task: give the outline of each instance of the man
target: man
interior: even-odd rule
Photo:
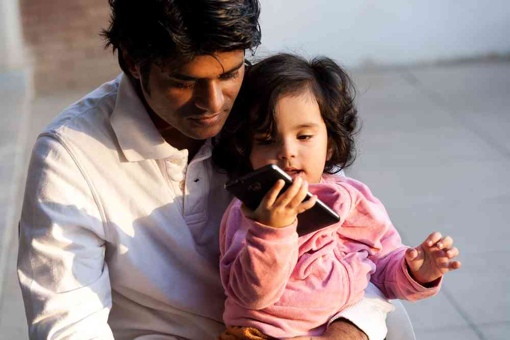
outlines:
[[[213,339],[224,329],[221,320],[224,296],[218,272],[218,227],[223,212],[230,198],[222,186],[226,179],[211,168],[211,139],[221,130],[241,85],[245,67],[244,52],[260,43],[258,0],[186,1],[142,1],[110,0],[113,22],[104,34],[118,55],[123,74],[113,81],[103,85],[67,109],[51,123],[39,137],[32,153],[20,226],[18,273],[26,308],[30,337],[36,339],[46,338],[189,339]],[[367,339],[366,334],[342,318],[330,327],[327,334],[345,339]],[[353,314],[370,320],[361,305]]]

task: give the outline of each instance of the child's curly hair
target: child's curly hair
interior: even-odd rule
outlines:
[[[331,158],[326,163],[324,172],[334,173],[351,165],[355,157],[355,147],[354,136],[357,131],[357,110],[354,104],[355,91],[351,79],[341,67],[331,59],[326,57],[318,57],[308,61],[299,56],[284,53],[269,57],[247,68],[242,87],[227,121],[221,133],[214,141],[213,161],[217,169],[226,171],[231,178],[239,176],[252,170],[249,160],[254,133],[267,132],[272,136],[276,134],[275,108],[279,98],[288,95],[297,95],[309,91],[315,96],[325,123],[333,153]]]

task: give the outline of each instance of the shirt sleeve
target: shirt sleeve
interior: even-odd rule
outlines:
[[[220,250],[221,254],[220,267],[221,280],[227,295],[246,308],[258,310],[265,308],[277,302],[282,295],[289,278],[296,264],[298,255],[298,247],[297,222],[283,228],[273,228],[259,223],[244,217],[240,209],[241,203],[235,199],[226,211],[221,224],[220,235]]]
[[[105,260],[105,237],[102,214],[86,176],[64,144],[54,136],[45,135],[39,137],[32,152],[20,222],[18,265],[18,275],[23,296],[29,330],[30,339],[62,339],[78,335],[82,338],[114,339],[112,333],[107,323],[111,302],[110,281]]]

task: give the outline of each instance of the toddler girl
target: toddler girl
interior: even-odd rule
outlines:
[[[295,55],[281,54],[264,59],[247,70],[241,91],[231,115],[218,140],[213,158],[218,166],[234,177],[269,164],[276,164],[293,178],[293,184],[281,194],[284,182],[278,181],[253,212],[235,198],[223,216],[220,233],[220,272],[226,295],[224,320],[228,328],[222,338],[255,338],[264,339],[323,334],[329,321],[335,320],[341,311],[359,301],[370,280],[390,299],[398,298],[415,301],[438,293],[443,273],[460,268],[460,262],[453,260],[458,254],[451,238],[434,231],[415,249],[403,245],[382,204],[363,183],[334,173],[349,166],[353,160],[357,113],[353,100],[353,90],[349,76],[330,58],[317,58],[309,62]],[[339,214],[341,222],[300,237],[296,231],[299,214],[313,206],[317,197]],[[312,199],[302,202],[308,190],[315,195]]]

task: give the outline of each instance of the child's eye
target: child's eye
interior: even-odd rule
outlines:
[[[298,138],[300,140],[307,140],[312,138],[314,136],[312,135],[299,135]]]
[[[275,140],[270,138],[262,138],[260,139],[256,139],[254,140],[254,144],[261,146],[270,145],[275,143]]]

